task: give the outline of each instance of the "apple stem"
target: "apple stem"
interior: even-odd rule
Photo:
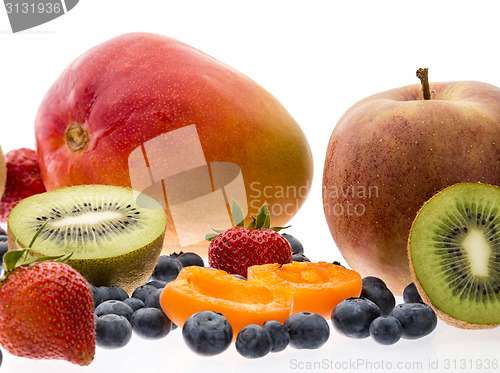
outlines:
[[[416,75],[419,79],[421,82],[421,87],[424,100],[430,100],[431,98],[431,93],[429,85],[428,74],[428,68],[419,68],[416,73]]]

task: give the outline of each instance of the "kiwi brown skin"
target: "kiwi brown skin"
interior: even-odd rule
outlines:
[[[439,319],[452,326],[457,328],[469,330],[494,329],[500,325],[500,324],[476,324],[454,318],[435,306],[421,285],[415,271],[411,254],[411,233],[417,217],[430,199],[425,202],[419,210],[412,223],[409,233],[407,245],[407,251],[409,263],[410,274],[419,294],[424,302],[430,306],[435,312]],[[436,195],[453,186],[441,189]],[[489,184],[483,184],[487,185],[494,186]]]

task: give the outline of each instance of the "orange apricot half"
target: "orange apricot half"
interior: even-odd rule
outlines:
[[[357,297],[361,294],[362,280],[360,274],[355,271],[333,264],[325,262],[294,262],[285,265],[270,264],[251,266],[248,270],[248,281],[254,283],[259,283],[269,286],[287,288],[291,288],[293,298],[292,313],[304,311],[315,312],[330,320],[332,310],[341,301],[350,297]]]
[[[189,266],[182,269],[176,279],[165,286],[160,296],[160,305],[168,317],[181,328],[187,319],[193,314],[199,311],[209,310],[220,313],[226,317],[232,328],[234,338],[244,326],[251,324],[263,325],[265,321],[274,320],[284,322],[290,314],[292,299],[289,287],[276,286],[259,283],[253,283],[235,277],[221,270],[196,266]]]

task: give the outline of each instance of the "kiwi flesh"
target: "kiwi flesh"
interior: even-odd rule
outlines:
[[[166,225],[166,215],[162,206],[153,199],[128,188],[108,185],[80,185],[59,189],[31,196],[20,201],[10,213],[7,227],[9,250],[18,247],[29,247],[34,236],[39,232],[31,247],[34,255],[46,256],[73,253],[68,263],[76,269],[91,283],[96,286],[109,286],[118,285],[128,292],[145,283],[153,271],[161,252]]]
[[[461,183],[450,186],[438,193],[424,204],[413,223],[409,236],[408,247],[411,274],[419,293],[425,302],[431,305],[442,320],[456,327],[467,329],[477,329],[492,328],[500,325],[500,187],[491,185],[475,183]]]

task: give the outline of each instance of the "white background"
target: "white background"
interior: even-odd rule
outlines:
[[[478,80],[500,86],[500,60],[498,49],[500,7],[496,1],[424,1],[414,2],[392,1],[343,1],[323,0],[250,1],[82,0],[71,12],[51,22],[17,34],[11,32],[6,13],[0,5],[0,144],[5,152],[18,147],[34,147],[33,120],[43,95],[65,66],[90,47],[120,34],[133,31],[155,32],[179,39],[207,53],[246,74],[273,94],[288,110],[301,126],[311,145],[316,166],[312,190],[304,206],[292,221],[289,231],[304,243],[306,254],[313,260],[342,260],[328,231],[321,206],[321,182],[324,157],[329,137],[338,119],[354,103],[371,94],[404,85],[418,83],[415,72],[418,67],[430,67],[430,81],[459,80]],[[292,349],[257,360],[247,360],[239,356],[233,346],[223,354],[213,358],[202,358],[188,352],[177,329],[163,340],[151,342],[134,337],[127,347],[115,351],[98,349],[95,361],[89,367],[81,368],[65,362],[38,361],[16,358],[5,353],[1,372],[108,372],[112,369],[117,372],[272,371],[312,371],[311,362],[319,371],[438,371],[488,371],[488,359],[500,359],[500,331],[461,331],[440,323],[436,332],[420,341],[402,341],[390,347],[376,345],[372,340],[350,340],[332,332],[328,343],[317,351],[301,351]]]

